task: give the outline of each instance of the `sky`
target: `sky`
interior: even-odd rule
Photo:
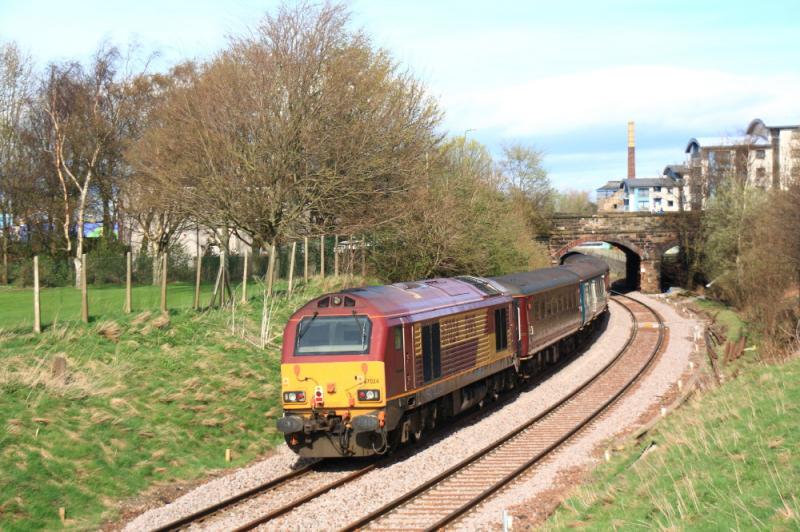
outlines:
[[[776,125],[800,124],[800,0],[746,2],[742,1],[624,0],[585,1],[349,0],[354,27],[366,31],[376,45],[388,49],[399,62],[425,83],[445,111],[444,129],[451,135],[465,135],[483,142],[498,157],[504,144],[520,142],[540,150],[554,185],[560,189],[594,190],[610,179],[625,178],[627,161],[627,121],[636,121],[637,177],[658,176],[667,164],[683,162],[684,148],[691,137],[738,135],[754,117]],[[141,0],[124,2],[116,0],[0,0],[0,41],[14,40],[40,65],[74,58],[86,60],[103,40],[125,47],[135,42],[144,53],[158,52],[157,69],[188,58],[206,59],[225,46],[228,36],[244,33],[279,3],[272,0]]]

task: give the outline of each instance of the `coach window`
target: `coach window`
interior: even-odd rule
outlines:
[[[508,330],[508,312],[506,308],[502,308],[500,309],[496,309],[494,313],[495,321],[495,329],[496,351],[500,351],[506,349],[508,345],[507,328]]]

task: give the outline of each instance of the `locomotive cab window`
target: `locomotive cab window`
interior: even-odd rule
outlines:
[[[331,316],[321,317],[316,315],[303,318],[297,326],[295,346],[295,355],[327,355],[350,354],[365,354],[369,352],[371,332],[371,321],[367,317],[354,314],[346,316]]]
[[[394,351],[398,352],[402,351],[402,345],[403,335],[402,326],[397,326],[393,328],[394,334],[393,332],[394,340]]]
[[[495,329],[496,351],[500,351],[506,349],[508,346],[508,337],[507,333],[508,325],[508,311],[505,307],[501,309],[496,309],[494,313],[495,323]]]

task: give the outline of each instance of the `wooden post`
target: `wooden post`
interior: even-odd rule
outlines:
[[[362,261],[361,268],[361,274],[362,278],[367,276],[366,275],[366,255],[367,251],[366,238],[362,236],[362,252],[361,257]]]
[[[167,313],[167,275],[168,273],[167,269],[168,255],[165,250],[162,255],[162,265],[161,288],[161,312],[165,314]]]
[[[89,323],[88,295],[87,276],[87,254],[82,254],[81,261],[81,271],[80,275],[81,285],[81,318],[84,323]]]
[[[224,306],[226,302],[225,295],[226,285],[227,269],[226,252],[221,250],[220,255],[219,280],[219,284],[220,296],[219,300],[220,304],[220,307]]]
[[[309,268],[308,270],[309,263],[308,259],[309,247],[309,241],[307,235],[304,238],[304,283],[307,284],[309,279]]]
[[[201,282],[202,262],[202,255],[200,254],[198,249],[196,260],[196,280],[195,284],[194,307],[195,310],[199,310],[200,306],[200,286]]]
[[[33,329],[35,333],[41,333],[41,319],[40,296],[39,274],[38,263],[38,256],[34,256],[33,260],[34,288],[34,327]]]
[[[123,309],[124,313],[132,313],[132,255],[129,250],[126,254],[126,287],[124,308]]]
[[[273,288],[274,274],[276,258],[276,248],[275,244],[272,244],[270,250],[267,275],[267,295],[268,297],[272,295]]]
[[[320,235],[320,274],[323,279],[325,276],[325,246],[324,235]]]
[[[335,235],[335,239],[333,251],[334,253],[334,274],[337,278],[339,274],[339,255],[337,251],[338,245],[338,235]]]
[[[227,304],[233,301],[233,291],[230,284],[230,273],[227,267],[227,255],[224,251],[221,255],[221,263],[220,267],[221,271],[221,279],[220,292],[221,296],[220,301],[221,306],[227,306]]]
[[[293,279],[294,275],[295,263],[296,248],[297,244],[296,242],[292,242],[289,271],[288,274],[288,292],[292,294],[293,288]]]
[[[245,249],[244,256],[243,274],[242,285],[242,297],[241,302],[246,304],[247,298],[247,289],[248,267],[248,253]]]

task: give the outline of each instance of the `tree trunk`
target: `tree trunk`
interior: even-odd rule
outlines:
[[[104,241],[108,243],[112,241],[114,235],[112,215],[111,214],[110,201],[108,198],[104,198],[102,202],[103,214],[102,213],[103,220],[103,224],[102,237]]]
[[[152,286],[158,286],[160,282],[162,269],[161,267],[162,263],[160,259],[161,251],[157,246],[153,246],[152,257]]]
[[[84,234],[84,219],[86,202],[88,190],[88,179],[81,193],[77,216],[77,236],[75,254],[76,276],[76,288],[80,288],[81,284],[81,276],[83,251]]]
[[[275,274],[276,252],[277,251],[276,244],[273,242],[270,249],[266,283],[266,295],[271,298],[273,290],[273,285]]]
[[[8,254],[9,238],[8,215],[4,212],[2,215],[2,222],[3,226],[2,235],[3,239],[2,246],[3,261],[2,274],[2,284],[7,285],[9,281],[8,276]]]

